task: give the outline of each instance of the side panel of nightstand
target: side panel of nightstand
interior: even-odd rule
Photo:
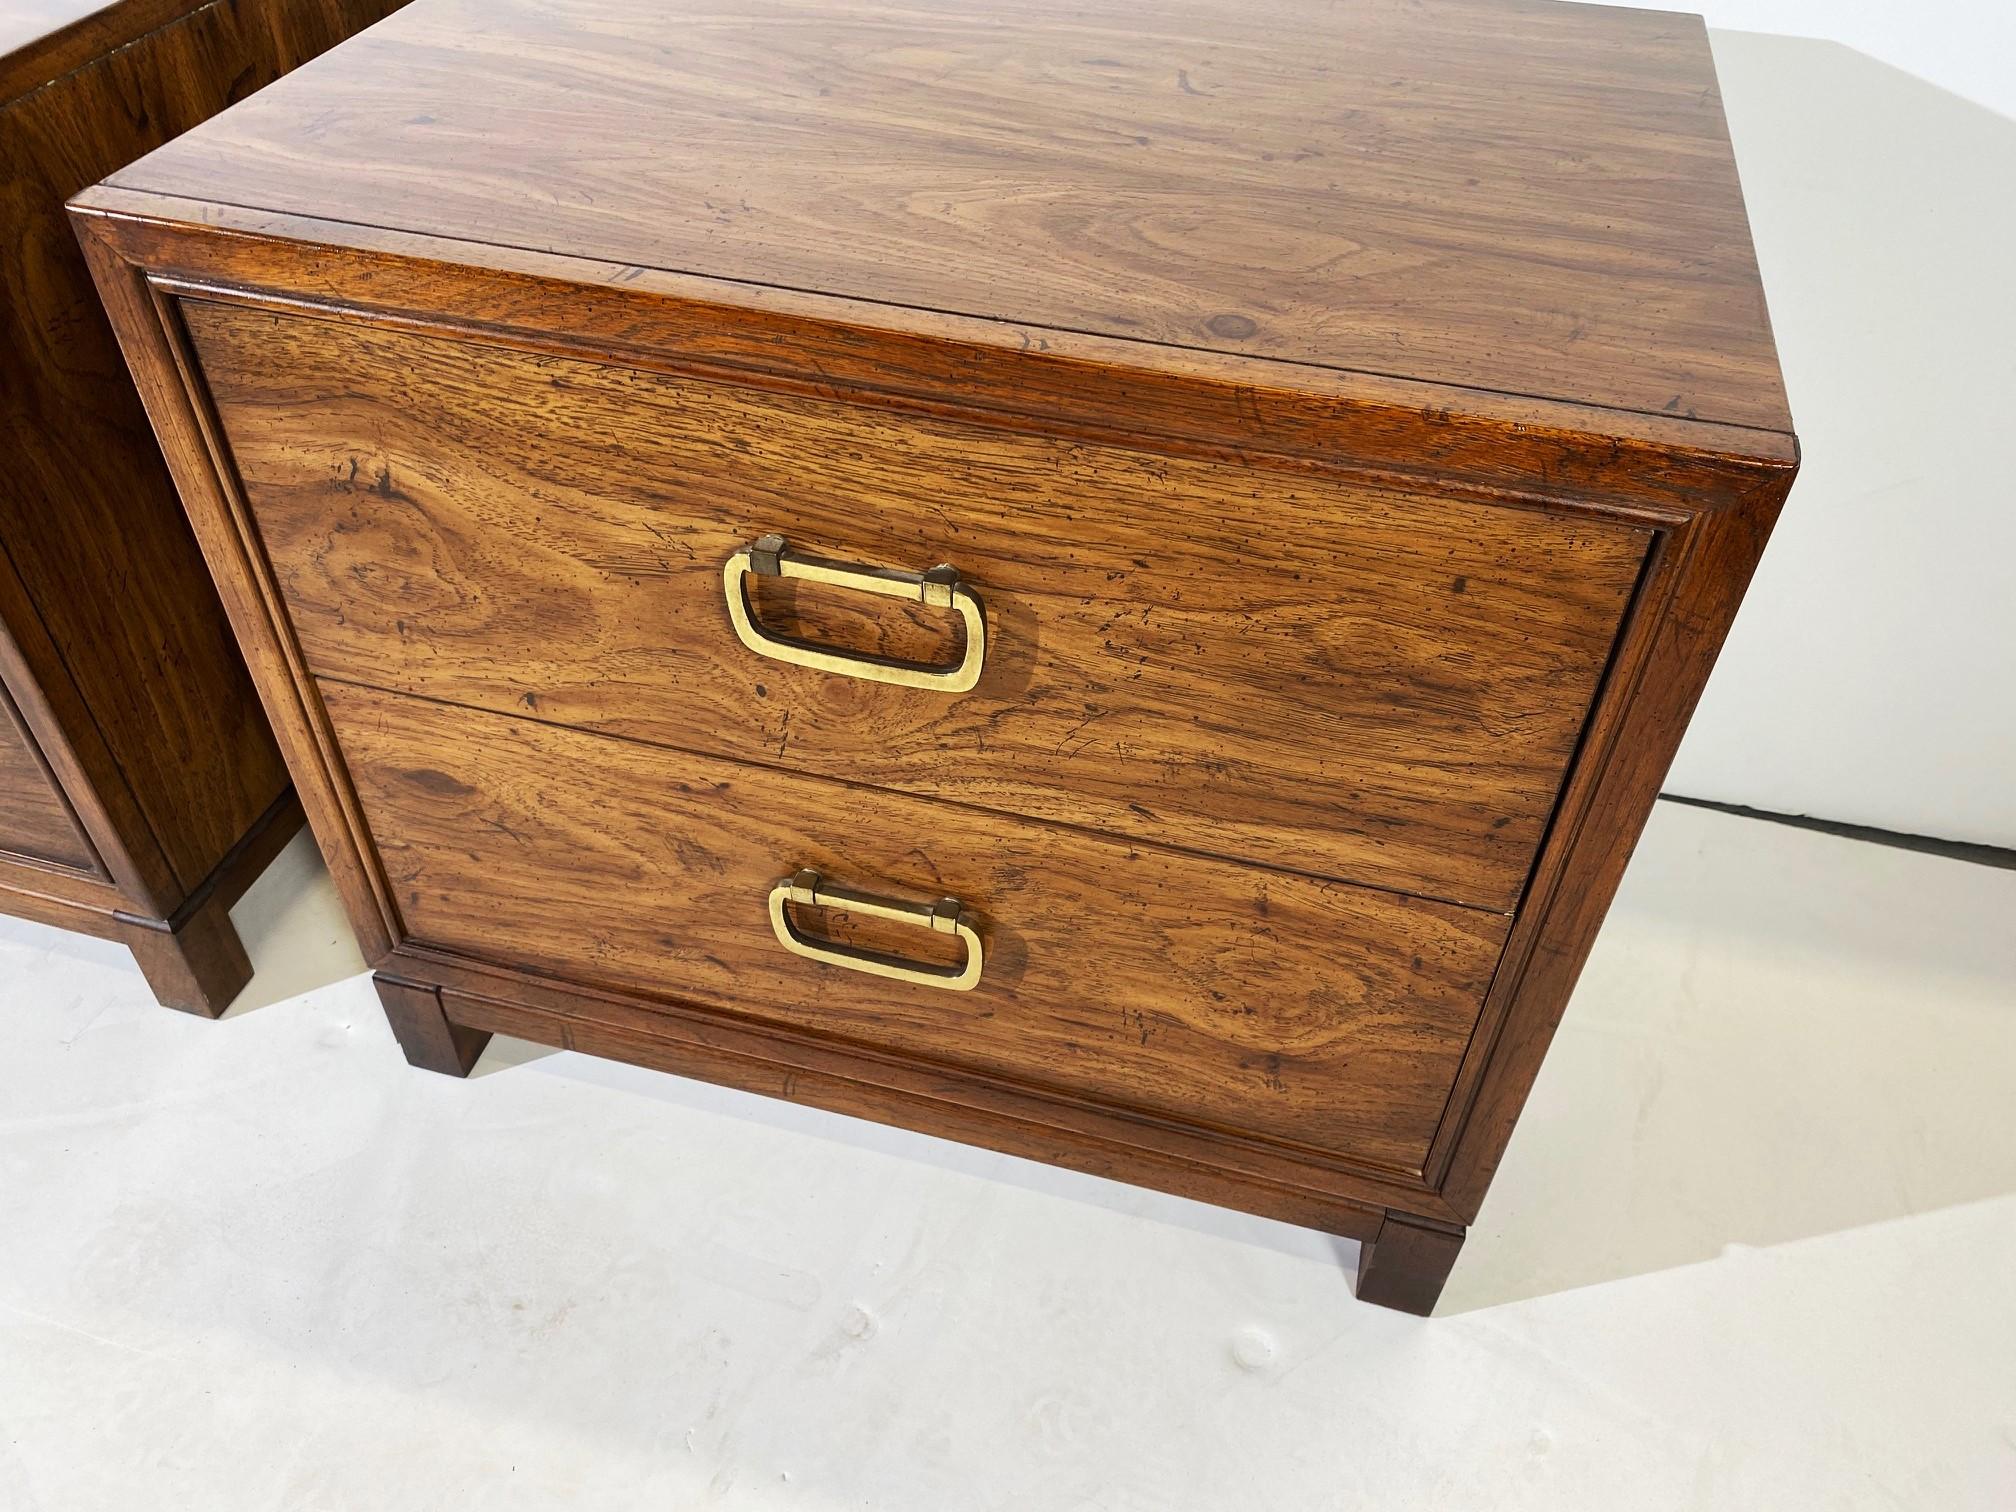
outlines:
[[[0,252],[0,344],[14,376],[0,405],[0,437],[16,464],[0,482],[0,536],[25,603],[7,614],[32,678],[50,688],[68,739],[85,760],[76,777],[104,795],[103,809],[141,880],[127,907],[164,918],[194,891],[285,791],[288,782],[144,415],[132,391],[62,208],[64,199],[397,7],[386,0],[258,0],[181,15],[0,106],[0,210],[10,232]]]
[[[249,978],[250,962],[229,921],[228,911],[304,821],[291,789],[284,789],[192,890],[159,890],[166,866],[73,685],[50,648],[4,553],[0,553],[0,704],[8,725],[11,778],[27,784],[29,801],[69,845],[54,857],[13,826],[0,835],[0,909],[30,920],[119,942],[131,950],[151,991],[161,1004],[204,1016],[221,1014]]]
[[[238,651],[64,214],[64,199],[392,10],[403,0],[251,0],[227,6],[107,6],[42,53],[17,54],[0,115],[0,343],[11,377],[0,400],[0,445],[12,464],[0,481],[0,667],[16,727],[8,748],[17,837],[0,833],[0,910],[128,944],[160,1001],[201,1014],[221,1013],[251,968],[226,916],[229,905],[299,825],[301,816]]]

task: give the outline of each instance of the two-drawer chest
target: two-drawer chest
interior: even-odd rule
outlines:
[[[395,0],[0,0],[0,911],[120,941],[131,949],[154,995],[168,1005],[214,1017],[250,978],[250,964],[227,909],[302,821],[286,771],[63,211],[65,199],[396,8]]]
[[[1692,18],[1510,0],[826,5],[815,0],[424,0],[79,199],[78,230],[400,1040],[417,1065],[464,1072],[493,1031],[659,1066],[1311,1224],[1362,1240],[1361,1296],[1425,1312],[1454,1260],[1795,469],[1795,449],[1704,33]]]

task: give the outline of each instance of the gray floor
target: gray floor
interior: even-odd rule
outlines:
[[[467,1084],[408,1071],[390,1038],[313,854],[299,844],[239,908],[260,975],[220,1025],[157,1010],[117,950],[0,920],[0,1508],[12,1509],[805,1508],[1149,1512],[1353,1508],[2009,1508],[2016,1500],[2016,874],[1662,804],[1438,1318],[1425,1324],[1352,1301],[1348,1243],[1017,1161],[576,1057],[498,1042]]]

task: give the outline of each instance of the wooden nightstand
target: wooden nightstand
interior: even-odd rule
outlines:
[[[0,0],[0,452],[0,851],[0,910],[126,943],[161,1002],[210,1016],[222,1012],[251,973],[227,909],[301,823],[300,808],[63,211],[64,199],[394,9],[400,0],[250,0],[222,5],[189,0]]]
[[[1691,18],[1518,1],[913,5],[842,13],[812,0],[568,0],[495,14],[479,0],[422,0],[381,28],[84,195],[75,212],[103,291],[400,1038],[416,1064],[461,1072],[496,1030],[719,1080],[1320,1226],[1366,1241],[1361,1295],[1425,1312],[1453,1262],[1788,485],[1797,459],[1703,29]]]

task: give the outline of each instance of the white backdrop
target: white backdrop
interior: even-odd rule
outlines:
[[[2016,4],[2009,0],[1704,0],[1804,459],[1803,472],[1667,785],[1670,792],[1956,839],[2016,847]]]
[[[2016,7],[2007,0],[1604,0],[1608,3],[1644,9],[1691,11],[1704,15],[1711,28],[1780,34],[1841,43],[1974,102],[2016,118]]]

